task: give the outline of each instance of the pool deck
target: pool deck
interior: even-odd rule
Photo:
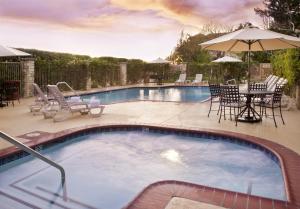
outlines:
[[[42,133],[54,133],[68,129],[76,129],[85,126],[105,125],[114,124],[144,124],[192,129],[197,130],[209,129],[216,130],[234,132],[249,135],[266,139],[284,146],[299,154],[300,154],[300,110],[283,111],[283,115],[286,123],[286,126],[281,123],[280,117],[278,117],[278,128],[275,128],[273,119],[268,118],[259,123],[250,124],[246,123],[239,123],[236,127],[234,122],[229,120],[221,120],[221,123],[218,123],[218,117],[214,111],[208,119],[207,114],[209,106],[209,102],[199,103],[186,103],[164,102],[138,101],[107,105],[102,116],[98,118],[92,118],[88,115],[82,116],[79,114],[75,114],[65,121],[54,123],[51,119],[45,120],[42,115],[33,116],[29,111],[28,105],[33,102],[33,98],[21,99],[21,103],[15,102],[15,106],[0,108],[0,130],[19,139],[24,142],[30,141],[30,139],[18,137],[27,133],[38,131]],[[12,146],[2,140],[0,142],[0,150]]]

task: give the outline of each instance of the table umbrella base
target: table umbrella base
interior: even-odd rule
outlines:
[[[262,119],[259,113],[257,113],[257,112],[254,108],[250,106],[246,106],[239,114],[237,118],[238,121],[243,122],[251,122],[249,123],[261,122],[262,120]]]
[[[257,118],[253,116],[248,116],[250,117],[246,116],[244,117],[238,117],[238,121],[241,122],[251,122],[249,123],[261,122],[262,119],[261,118]]]

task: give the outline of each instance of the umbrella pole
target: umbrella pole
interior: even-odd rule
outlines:
[[[248,51],[248,89],[249,91],[250,81],[251,76],[250,73],[250,56],[251,44],[252,43],[248,42],[248,48],[249,46]]]

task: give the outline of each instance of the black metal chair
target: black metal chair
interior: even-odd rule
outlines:
[[[270,99],[266,99],[259,105],[265,110],[261,113],[265,112],[266,115],[266,109],[271,109],[272,111],[272,115],[275,125],[276,129],[277,127],[277,125],[275,115],[276,117],[274,110],[277,108],[279,108],[280,112],[280,114],[283,124],[285,124],[282,114],[281,103],[281,101],[283,93],[284,86],[282,85],[278,85],[276,84],[275,90]]]
[[[220,84],[209,84],[209,88],[211,96],[210,99],[210,106],[208,114],[208,118],[210,116],[210,112],[213,111],[218,111],[217,114],[218,116],[220,109]],[[219,105],[218,110],[212,110],[212,107],[213,103],[218,103]]]
[[[14,100],[18,100],[19,104],[20,102],[20,81],[18,80],[7,80],[9,81],[4,81],[3,86],[3,87],[5,94],[4,100],[8,103],[11,102],[14,107]]]
[[[241,108],[246,106],[245,102],[241,101],[241,98],[239,92],[239,87],[235,85],[225,85],[220,87],[221,91],[220,107],[221,111],[219,119],[219,124],[221,119],[223,112],[224,120],[226,120],[226,107],[229,107],[230,109],[230,119],[233,119],[231,118],[232,114],[232,109],[233,107],[236,125],[237,127],[237,118],[240,112]],[[236,111],[237,108],[237,113]]]
[[[267,91],[267,83],[251,83],[249,86],[249,90],[252,91]],[[263,102],[264,102],[264,97],[265,99],[266,94],[256,94],[252,99],[252,105],[253,103],[254,107],[256,106],[260,106],[260,115],[262,114],[261,111],[262,111],[261,108],[260,104]]]

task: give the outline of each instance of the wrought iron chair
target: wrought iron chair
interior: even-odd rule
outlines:
[[[221,119],[223,112],[224,120],[226,120],[225,111],[226,113],[226,107],[229,107],[230,109],[230,118],[231,120],[232,111],[232,107],[234,111],[235,122],[237,127],[237,118],[240,112],[241,108],[246,106],[245,102],[241,101],[241,96],[240,98],[239,90],[238,86],[234,85],[223,85],[225,86],[221,86],[221,94],[220,107],[221,111],[219,119],[219,124]],[[236,111],[237,108],[237,113]]]
[[[208,118],[210,116],[210,112],[213,111],[218,111],[217,114],[218,116],[220,109],[220,84],[209,84],[209,88],[211,96],[210,99],[210,106],[208,114]],[[218,103],[219,105],[218,110],[212,110],[212,107],[213,103]]]
[[[249,86],[249,90],[252,91],[267,91],[267,83],[251,83]],[[252,99],[252,105],[253,103],[254,107],[256,106],[260,106],[260,116],[261,114],[261,108],[260,104],[265,101],[264,100],[264,99],[266,96],[266,94],[259,94],[255,95]]]
[[[14,100],[18,100],[19,104],[20,102],[20,81],[18,80],[10,80],[8,81],[4,81],[3,86],[3,90],[4,88],[5,95],[4,99],[5,99],[7,103],[7,105],[10,101],[14,107]]]
[[[282,85],[276,85],[274,92],[272,95],[273,96],[269,99],[266,99],[259,105],[265,110],[263,111],[262,112],[263,115],[264,111],[267,117],[266,110],[267,109],[271,109],[272,111],[272,115],[275,125],[276,129],[277,128],[277,124],[275,116],[276,116],[274,110],[277,108],[279,108],[280,114],[283,124],[285,124],[282,114],[281,103],[281,101],[283,93],[284,86]]]

